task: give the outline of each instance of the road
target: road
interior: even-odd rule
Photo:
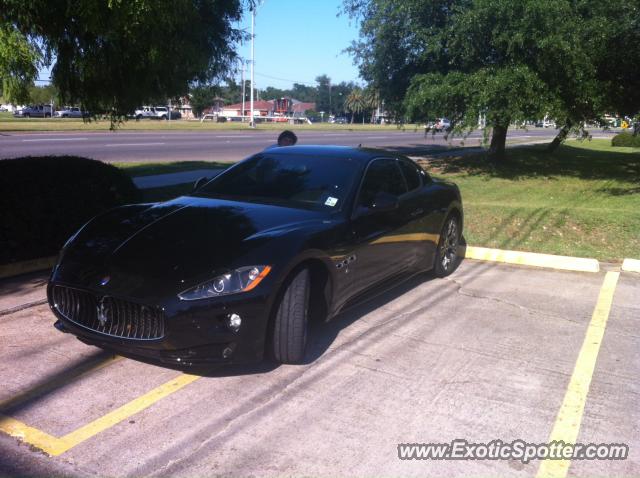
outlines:
[[[560,432],[569,434],[571,443],[625,443],[630,447],[627,460],[583,460],[570,463],[569,476],[640,476],[640,410],[638,406],[640,362],[639,316],[640,275],[626,272],[578,273],[512,266],[467,260],[447,280],[420,276],[313,329],[306,363],[298,366],[265,364],[185,373],[103,353],[53,329],[54,317],[45,304],[0,316],[0,476],[535,476],[542,462],[513,460],[399,460],[398,443],[447,443],[457,438],[483,444],[494,440],[545,443]],[[613,300],[606,322],[600,320],[607,300]],[[37,447],[48,450],[53,456],[44,455]]]
[[[0,133],[0,158],[43,155],[77,155],[110,162],[125,161],[179,161],[188,160],[211,161],[238,161],[274,143],[277,135],[276,131],[257,131],[159,132],[150,131],[140,132],[127,132],[19,133]],[[300,144],[327,144],[389,148],[404,152],[420,149],[440,150],[451,147],[479,146],[483,135],[480,131],[473,133],[463,141],[459,138],[447,142],[442,133],[425,137],[422,131],[379,131],[348,132],[297,131]],[[513,130],[509,132],[509,141],[532,142],[553,138],[557,130],[532,128],[528,130]],[[612,135],[599,131],[598,135]]]

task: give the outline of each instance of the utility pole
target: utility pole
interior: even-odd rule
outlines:
[[[241,82],[242,80],[242,110],[241,114],[243,123],[245,120],[246,107],[245,105],[246,95],[245,90],[246,86],[245,81],[245,69],[246,65],[244,59],[242,59]]]
[[[254,53],[255,33],[255,16],[256,12],[254,3],[251,10],[252,15],[251,16],[251,81],[250,104],[251,111],[250,126],[251,128],[255,128],[254,117],[254,75],[255,57]]]

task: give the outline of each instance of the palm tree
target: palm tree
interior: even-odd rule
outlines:
[[[351,124],[353,124],[354,117],[356,113],[360,113],[365,109],[366,105],[365,98],[363,92],[361,88],[354,88],[346,98],[344,104],[345,108],[352,113],[351,118]]]
[[[372,87],[368,87],[364,92],[366,107],[371,110],[371,115],[370,122],[373,124],[375,121],[375,115],[380,103],[380,98],[379,91]]]

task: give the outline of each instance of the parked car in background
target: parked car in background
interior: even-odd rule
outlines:
[[[438,118],[433,126],[433,128],[436,132],[449,131],[450,131],[451,127],[451,121],[445,118]]]
[[[556,125],[554,121],[546,118],[545,119],[537,121],[535,125],[536,127],[551,128],[556,128]]]
[[[14,112],[14,117],[35,118],[50,118],[52,115],[52,105],[43,105],[39,105],[27,106]]]
[[[133,117],[138,120],[145,119],[158,119],[167,120],[169,117],[169,109],[165,106],[144,106],[135,110]],[[172,110],[170,114],[170,119],[180,119],[182,116],[180,112]]]
[[[62,118],[80,118],[88,116],[88,112],[83,112],[80,108],[76,107],[64,107],[64,108],[55,112],[54,116]]]

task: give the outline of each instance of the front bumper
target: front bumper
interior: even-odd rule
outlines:
[[[258,290],[223,298],[207,299],[195,301],[182,301],[177,298],[172,298],[161,304],[154,304],[163,310],[164,320],[164,334],[161,338],[149,340],[119,337],[105,334],[92,329],[64,315],[54,301],[52,290],[57,286],[74,287],[70,285],[50,282],[48,289],[49,306],[58,320],[55,325],[58,330],[76,335],[82,342],[127,355],[151,360],[166,364],[186,366],[214,363],[247,363],[259,361],[263,358],[265,341],[271,306],[271,298],[267,292]],[[227,317],[233,313],[238,315],[243,319],[240,328],[235,332],[227,326]],[[99,292],[84,290],[99,297]]]

